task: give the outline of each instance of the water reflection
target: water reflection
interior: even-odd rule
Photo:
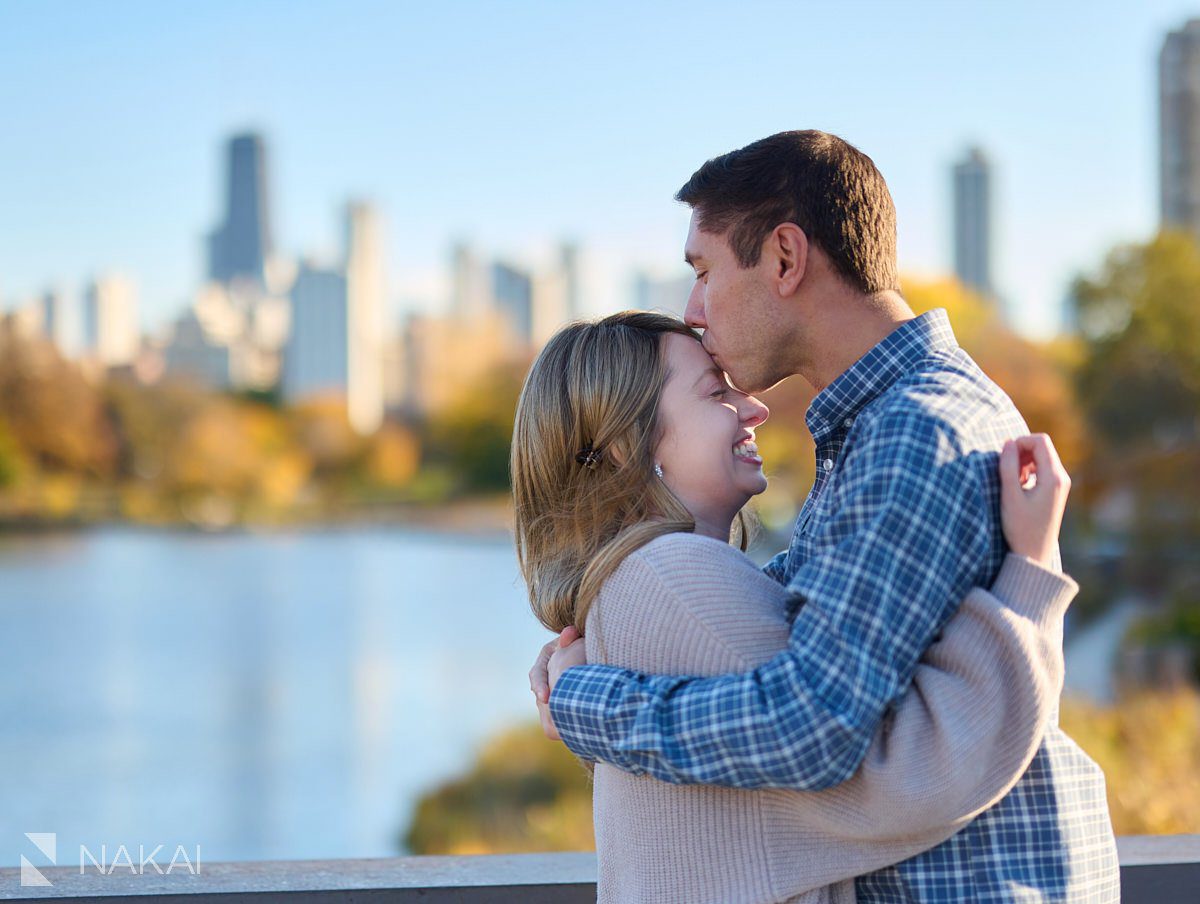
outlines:
[[[418,793],[467,764],[477,744],[493,730],[533,714],[525,678],[530,656],[545,635],[528,613],[509,542],[392,531],[218,537],[110,531],[0,542],[0,717],[5,725],[0,741],[0,864],[17,865],[25,831],[57,831],[60,862],[70,862],[79,845],[201,845],[204,860],[384,856],[397,853],[396,838]]]

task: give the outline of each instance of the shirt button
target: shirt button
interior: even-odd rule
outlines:
[[[854,422],[854,418],[850,417],[845,419],[844,424],[847,428],[852,426]]]
[[[830,459],[826,459],[823,463],[823,467],[826,472],[832,471],[834,465],[833,461]]]

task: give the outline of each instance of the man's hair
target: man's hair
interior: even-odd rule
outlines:
[[[869,157],[839,137],[815,130],[781,132],[710,160],[700,167],[674,197],[694,208],[702,231],[726,236],[742,268],[757,265],[764,241],[780,223],[793,222],[828,256],[838,274],[865,294],[899,289],[896,256],[896,220],[894,204],[885,181]]]

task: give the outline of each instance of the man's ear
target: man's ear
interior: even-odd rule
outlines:
[[[809,242],[806,234],[797,224],[787,222],[779,225],[774,229],[768,241],[767,253],[772,254],[774,271],[772,275],[775,281],[777,289],[781,297],[787,297],[795,293],[803,280],[809,266]]]

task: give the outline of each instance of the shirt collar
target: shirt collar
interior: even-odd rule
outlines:
[[[806,414],[806,422],[814,438],[821,436],[849,418],[853,418],[869,402],[914,368],[916,364],[933,352],[957,349],[958,345],[945,309],[934,309],[898,327],[838,377],[815,397]]]

